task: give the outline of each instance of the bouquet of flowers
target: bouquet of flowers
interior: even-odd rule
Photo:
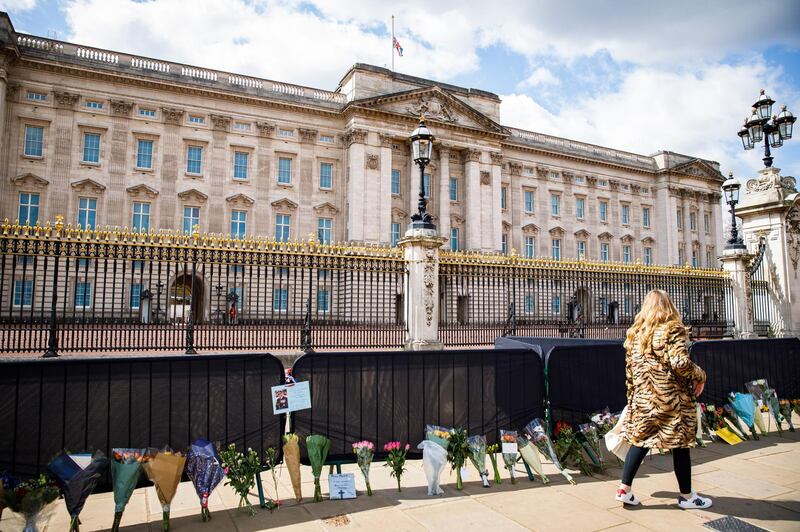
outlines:
[[[162,531],[167,532],[170,527],[170,504],[176,493],[186,462],[186,457],[179,452],[174,452],[167,447],[153,455],[151,460],[143,463],[143,468],[148,478],[154,485],[157,495],[162,506]]]
[[[755,403],[752,395],[743,393],[731,392],[728,398],[730,405],[739,418],[750,431],[753,439],[758,440],[759,438],[754,426],[755,422]]]
[[[256,514],[256,509],[253,507],[248,499],[248,495],[251,489],[255,486],[256,480],[256,475],[261,471],[261,462],[257,453],[249,447],[246,453],[238,452],[235,444],[231,443],[227,448],[220,453],[226,479],[225,485],[230,485],[239,497],[238,510],[244,510],[252,516]]]
[[[530,440],[535,444],[537,448],[544,456],[549,457],[552,462],[560,471],[566,480],[572,484],[576,484],[571,476],[562,465],[556,453],[552,443],[544,428],[544,423],[539,419],[533,419],[525,428],[525,432]]]
[[[211,517],[208,507],[208,499],[210,495],[224,477],[224,472],[221,459],[215,447],[205,439],[198,439],[192,445],[187,455],[185,468],[188,476],[192,481],[201,504],[201,520],[206,523]]]
[[[488,471],[486,468],[485,463],[487,448],[486,438],[482,435],[475,436],[471,436],[467,438],[467,444],[469,451],[469,459],[478,471],[483,483],[483,487],[487,488],[490,487],[488,479]]]
[[[69,532],[78,532],[80,523],[79,515],[82,510],[86,500],[94,489],[103,472],[108,466],[109,461],[102,452],[97,451],[93,454],[72,454],[62,451],[48,464],[48,470],[56,479],[62,491],[70,518],[70,525]]]
[[[326,437],[322,435],[309,435],[306,439],[306,444],[308,453],[308,457],[311,465],[314,478],[315,491],[314,492],[314,502],[319,502],[323,501],[321,493],[320,478],[323,465],[327,459],[327,455],[330,448],[330,440]]]
[[[592,423],[594,423],[597,428],[599,437],[602,437],[614,427],[618,420],[619,416],[611,413],[608,407],[607,407],[594,414],[590,418]]]
[[[448,452],[448,461],[451,463],[452,469],[456,471],[456,490],[463,490],[462,469],[465,465],[470,455],[469,447],[467,441],[467,431],[462,427],[458,427],[451,430],[451,437],[449,441]]]
[[[302,500],[300,463],[300,453],[299,438],[295,433],[290,433],[283,436],[284,445],[283,450],[284,461],[288,470],[297,503]]]
[[[766,379],[758,379],[745,384],[747,389],[756,400],[761,400],[775,419],[779,435],[782,435],[783,430],[781,424],[783,418],[781,414],[777,396],[774,389],[770,388]]]
[[[111,470],[115,505],[115,513],[111,532],[118,532],[124,510],[129,501],[141,473],[143,462],[148,461],[151,457],[149,449],[114,448],[112,452]]]
[[[594,476],[588,463],[583,456],[583,447],[579,442],[574,431],[569,423],[562,421],[558,421],[555,426],[554,433],[555,440],[554,445],[557,455],[562,463],[566,465],[573,465],[578,468],[581,472],[588,476]]]
[[[515,485],[515,469],[514,469],[518,456],[517,431],[513,431],[500,429],[500,437],[502,454],[506,469],[509,471],[511,483]]]
[[[265,501],[265,507],[271,512],[276,508],[278,508],[281,504],[278,491],[278,481],[276,473],[278,463],[277,460],[277,449],[270,447],[265,450],[264,459],[264,465],[270,472],[272,478],[275,495],[275,499],[269,498]]]
[[[605,464],[601,448],[600,439],[597,427],[591,423],[586,423],[578,425],[578,431],[582,438],[583,447],[593,464],[602,471],[605,471]]]
[[[358,465],[364,477],[367,489],[368,496],[372,496],[372,492],[369,477],[369,472],[370,466],[373,460],[375,447],[374,443],[364,440],[352,444],[353,450],[356,456]]]
[[[722,426],[722,420],[717,415],[717,408],[712,404],[701,403],[701,408],[703,412],[703,418],[709,434],[714,440],[716,437],[715,431]]]
[[[403,447],[399,441],[392,441],[384,445],[384,451],[388,453],[386,458],[385,467],[391,468],[390,475],[396,479],[398,490],[398,492],[401,492],[401,479],[402,475],[405,471],[405,465],[407,453],[410,447],[410,444],[406,443]]]
[[[744,440],[748,440],[749,438],[747,434],[744,430],[738,416],[730,404],[725,404],[723,407],[723,417],[725,421],[734,432]]]
[[[544,475],[542,466],[538,451],[534,447],[526,437],[517,435],[517,444],[519,453],[525,462],[539,477],[544,484],[548,484],[550,482],[548,477]]]
[[[497,444],[493,444],[488,446],[486,450],[491,462],[493,468],[494,476],[494,484],[501,484],[502,480],[500,476],[497,464],[497,459],[496,455],[500,449],[500,446]]]
[[[59,497],[58,487],[43,474],[37,478],[16,484],[7,477],[3,481],[4,488],[0,493],[0,505],[8,508],[13,512],[21,514],[25,520],[24,532],[37,532],[39,521],[46,506]]]
[[[1,520],[3,511],[6,507],[4,501],[4,495],[7,490],[13,490],[19,483],[19,481],[7,472],[3,471],[0,475],[0,518]]]
[[[792,414],[792,406],[790,401],[786,399],[779,399],[779,408],[780,412],[784,419],[787,423],[790,432],[795,432],[795,429],[791,420]]]
[[[425,434],[425,439],[417,447],[423,451],[423,469],[425,473],[428,484],[428,495],[438,495],[444,493],[440,486],[440,478],[441,470],[447,460],[447,450],[449,446],[450,434],[450,430],[434,425],[426,425]]]

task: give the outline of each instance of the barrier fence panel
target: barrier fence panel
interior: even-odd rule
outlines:
[[[113,447],[170,447],[184,452],[196,438],[204,438],[220,445],[235,443],[239,449],[250,447],[262,454],[269,446],[281,451],[285,417],[273,415],[270,387],[284,382],[284,373],[282,363],[272,355],[228,355],[77,358],[49,360],[0,360],[0,436],[0,469],[25,478],[44,472],[50,460],[62,449],[78,452],[99,449],[109,456]]]
[[[492,345],[496,337],[506,335],[620,339],[633,320],[645,295],[652,289],[659,288],[669,293],[691,331],[693,339],[718,338],[731,335],[733,330],[732,295],[731,281],[727,273],[721,270],[572,260],[524,259],[514,255],[481,255],[458,252],[442,252],[440,256],[440,299],[441,303],[439,337],[446,345]]]
[[[346,246],[247,238],[235,239],[203,234],[139,233],[114,230],[83,230],[61,224],[31,227],[5,223],[0,226],[0,351],[43,353],[47,352],[176,351],[191,353],[201,350],[399,347],[404,342],[405,329],[403,307],[405,263],[400,249],[371,246]]]
[[[425,352],[314,353],[304,355],[294,363],[292,374],[299,381],[310,380],[312,409],[292,413],[292,429],[301,435],[322,434],[331,439],[329,459],[353,459],[352,443],[365,439],[375,442],[379,453],[386,442],[395,440],[411,443],[411,456],[419,456],[416,446],[423,438],[426,423],[448,427],[463,426],[472,434],[484,434],[490,444],[498,440],[498,428],[520,428],[534,417],[543,417],[544,376],[541,358],[526,350],[448,350]]]

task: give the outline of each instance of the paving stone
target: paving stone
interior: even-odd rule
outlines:
[[[467,499],[450,502],[445,505],[439,505],[421,508],[410,509],[405,512],[407,516],[413,519],[429,530],[497,530],[510,531],[527,529],[510,518],[508,514],[496,511],[481,502]]]
[[[782,485],[762,480],[756,479],[751,476],[740,471],[735,471],[720,470],[695,476],[696,479],[730,491],[751,497],[757,499],[763,499],[790,492],[791,489]]]
[[[716,488],[703,493],[713,499],[713,505],[710,509],[703,511],[691,512],[701,514],[705,517],[712,519],[729,515],[765,529],[778,531],[789,530],[797,531],[800,526],[800,518],[797,513],[777,505],[772,501],[767,501],[749,497],[721,488]]]

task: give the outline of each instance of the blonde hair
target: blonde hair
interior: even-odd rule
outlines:
[[[657,328],[662,325],[677,325],[683,328],[683,322],[669,295],[663,290],[656,289],[649,292],[644,299],[641,309],[636,316],[632,325],[627,331],[624,346],[627,352],[631,351],[637,342],[642,353],[649,353],[653,351],[652,344],[653,336]]]

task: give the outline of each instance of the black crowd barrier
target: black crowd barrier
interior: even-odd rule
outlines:
[[[779,397],[789,399],[800,398],[800,338],[776,338],[768,339],[706,341],[693,343],[690,352],[692,359],[706,371],[707,381],[701,400],[710,403],[719,404],[726,401],[728,393],[732,391],[745,392],[744,383],[755,379],[766,378],[770,386],[775,389]]]
[[[109,455],[113,447],[161,447],[168,445],[177,450],[185,450],[197,437],[221,444],[236,443],[239,448],[251,447],[261,453],[270,446],[280,450],[285,418],[273,415],[269,387],[283,383],[284,375],[282,363],[270,354],[255,355],[198,355],[40,359],[0,361],[0,469],[25,478],[44,472],[50,459],[62,448],[75,452],[98,449]]]
[[[379,453],[386,442],[396,440],[412,444],[410,456],[420,456],[415,446],[424,439],[425,424],[466,427],[470,434],[484,434],[490,444],[498,441],[498,429],[523,426],[534,417],[543,417],[544,384],[542,360],[524,350],[490,350],[486,349],[418,352],[315,353],[304,355],[295,362],[291,373],[299,381],[310,380],[312,409],[292,413],[292,429],[303,437],[310,434],[325,434],[331,439],[330,460],[344,460],[353,458],[351,443],[366,439],[375,442]]]

